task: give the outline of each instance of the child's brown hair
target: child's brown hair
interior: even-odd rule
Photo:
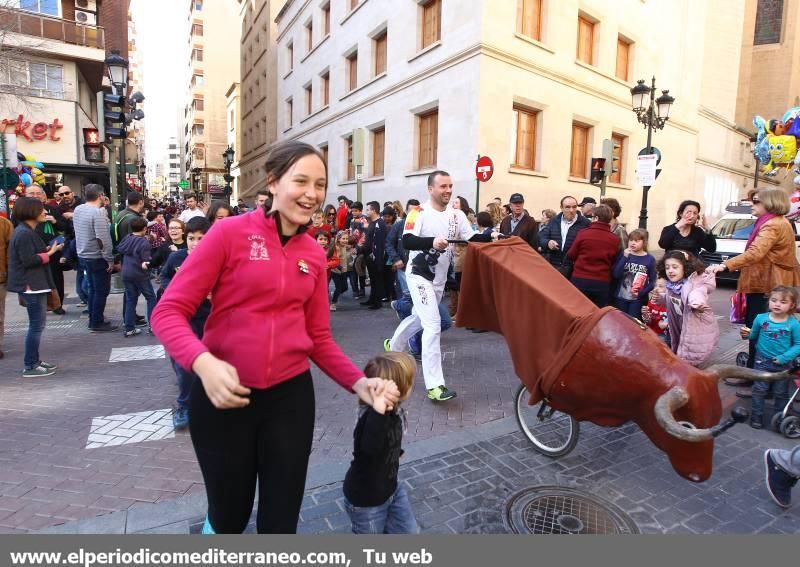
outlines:
[[[629,240],[636,240],[643,241],[643,247],[644,251],[647,251],[649,235],[647,230],[639,228],[632,230],[629,234]]]
[[[796,289],[792,287],[780,285],[772,289],[768,295],[771,296],[774,294],[780,294],[783,298],[787,297],[791,300],[792,304],[792,311],[796,310],[798,303],[798,293]]]
[[[384,379],[391,380],[397,385],[401,398],[405,397],[413,386],[416,369],[416,363],[413,357],[408,354],[399,352],[386,352],[374,357],[368,361],[364,369],[365,376],[370,377],[379,377]]]

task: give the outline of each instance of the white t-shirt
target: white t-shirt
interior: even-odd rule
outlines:
[[[411,234],[421,237],[440,237],[452,240],[469,240],[476,232],[472,228],[465,214],[460,210],[454,209],[449,207],[441,212],[434,209],[429,201],[423,205],[415,208],[410,211],[405,221],[404,234]],[[451,262],[453,246],[451,244],[439,257],[434,281],[434,285],[442,285],[446,282],[448,269]],[[427,251],[410,250],[409,255],[409,266],[416,255]]]
[[[186,223],[191,219],[197,217],[205,216],[205,214],[199,207],[192,210],[187,208],[180,214],[179,218],[182,222]]]

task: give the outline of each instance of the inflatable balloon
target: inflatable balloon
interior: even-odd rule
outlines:
[[[753,124],[756,130],[756,142],[754,148],[754,154],[758,162],[762,164],[767,164],[770,160],[767,122],[760,116],[756,115],[753,119]]]
[[[33,181],[32,177],[29,173],[25,172],[20,175],[20,179],[22,183],[25,187],[32,185]]]
[[[789,214],[785,215],[787,219],[794,221],[800,218],[800,187],[795,187],[794,192],[790,196],[790,209]],[[795,178],[795,184],[796,183],[799,176]]]

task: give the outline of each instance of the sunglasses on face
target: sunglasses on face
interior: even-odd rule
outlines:
[[[66,196],[72,194],[71,190],[66,192],[60,192],[56,194],[59,196]]]

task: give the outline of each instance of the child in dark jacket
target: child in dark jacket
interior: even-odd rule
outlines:
[[[147,221],[139,216],[130,220],[130,233],[124,237],[117,247],[118,252],[122,254],[122,279],[125,290],[124,295],[124,337],[130,337],[140,334],[141,330],[136,327],[136,307],[139,295],[143,295],[147,302],[147,313],[148,325],[156,302],[156,296],[150,281],[151,244],[145,236],[147,225]]]
[[[402,484],[398,482],[399,460],[403,453],[402,438],[405,427],[404,415],[399,403],[390,412],[376,405],[375,409],[362,404],[359,409],[359,416],[354,433],[354,458],[344,480],[345,508],[351,520],[353,534],[396,534],[420,533],[407,493]],[[374,358],[368,362],[364,370],[366,376],[380,376],[395,382],[400,392],[400,403],[408,398],[412,390],[416,368],[415,360],[405,353],[388,352]]]
[[[204,217],[195,217],[186,222],[186,238],[187,248],[178,250],[170,254],[160,273],[161,281],[161,287],[159,291],[159,299],[176,275],[185,261],[210,228],[210,222]],[[193,372],[185,370],[172,359],[171,360],[177,379],[179,392],[176,401],[176,408],[173,414],[173,425],[176,430],[185,429],[189,424],[189,396],[196,377]],[[211,312],[211,301],[207,298],[200,305],[194,315],[190,320],[192,330],[198,338],[202,338],[205,324]]]
[[[643,229],[634,229],[628,237],[628,246],[615,264],[612,272],[613,278],[619,282],[615,297],[615,306],[622,311],[635,318],[640,318],[642,307],[646,304],[649,294],[653,289],[657,278],[656,261],[654,257],[647,252],[648,232]]]

